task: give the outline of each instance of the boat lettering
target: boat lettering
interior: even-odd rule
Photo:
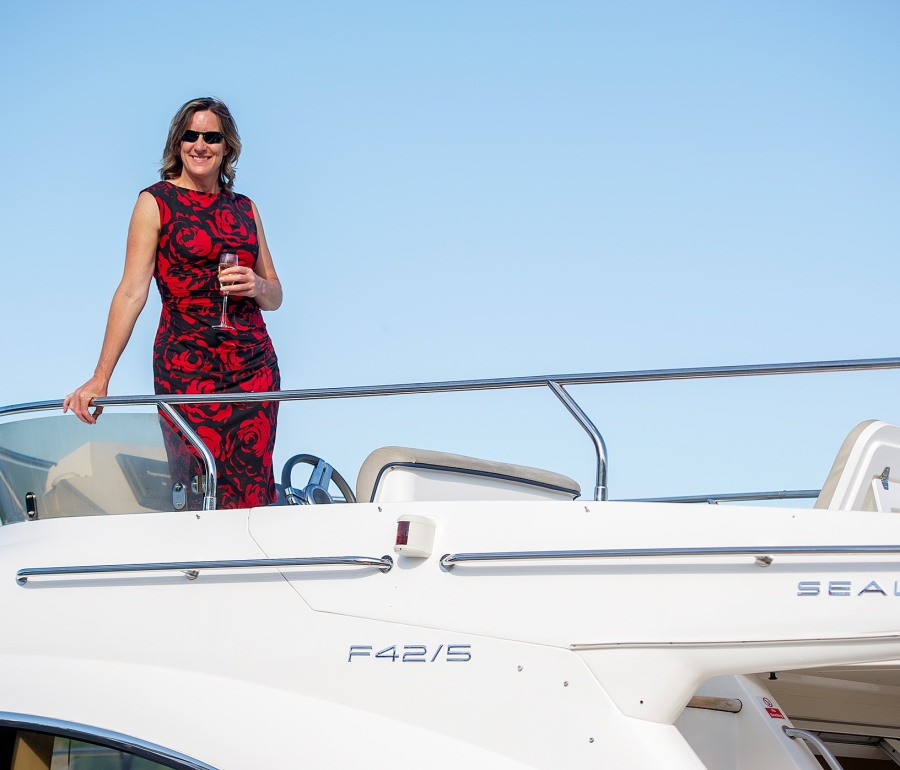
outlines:
[[[467,662],[471,660],[471,644],[438,644],[433,653],[429,658],[427,645],[391,645],[375,652],[373,645],[351,645],[349,649],[348,662],[353,662],[353,657],[371,657],[390,660],[392,662],[399,660],[403,662]]]
[[[829,596],[852,596],[854,591],[850,580],[832,580],[827,582],[827,592]],[[819,596],[823,589],[822,581],[811,581],[807,580],[797,583],[797,596]],[[855,594],[859,596],[870,594],[888,596],[888,592],[875,580],[871,580]],[[893,590],[893,596],[900,596],[900,581],[894,581]]]

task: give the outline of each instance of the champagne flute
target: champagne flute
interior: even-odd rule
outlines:
[[[220,289],[223,295],[222,307],[220,323],[211,327],[218,329],[227,329],[234,330],[234,327],[228,323],[227,312],[228,295],[223,284],[222,272],[226,269],[238,265],[238,255],[233,253],[221,253],[219,260],[219,265],[218,270]]]

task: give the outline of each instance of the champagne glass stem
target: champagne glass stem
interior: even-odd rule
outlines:
[[[228,326],[227,315],[227,311],[228,295],[224,294],[223,298],[222,309],[220,324],[223,328]]]

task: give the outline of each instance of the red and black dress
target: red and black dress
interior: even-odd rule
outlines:
[[[228,298],[228,318],[235,330],[212,328],[219,323],[222,299],[217,275],[220,252],[237,253],[240,266],[254,267],[260,250],[251,199],[232,192],[202,193],[162,181],[146,189],[157,200],[160,220],[160,231],[154,276],[162,299],[162,310],[154,350],[154,381],[156,394],[168,394],[275,391],[281,386],[277,359],[257,302],[251,298]],[[277,401],[252,404],[199,404],[178,406],[216,458],[218,482],[217,505],[222,508],[244,508],[276,502],[272,460],[276,433]],[[179,465],[174,456],[185,452],[167,439],[171,465]]]

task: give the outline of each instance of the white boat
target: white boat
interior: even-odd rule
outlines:
[[[347,768],[666,768],[682,770],[890,768],[900,757],[900,427],[872,420],[848,435],[821,490],[640,501],[608,501],[604,440],[565,389],[568,384],[900,368],[900,358],[857,361],[546,377],[254,394],[242,398],[289,400],[515,387],[550,387],[592,437],[598,454],[596,489],[584,496],[575,482],[559,473],[425,450],[391,447],[374,450],[360,470],[355,491],[318,458],[300,457],[314,466],[308,486],[283,490],[290,505],[215,511],[215,467],[201,441],[184,422],[181,431],[203,459],[194,478],[171,478],[158,415],[116,412],[116,406],[171,407],[190,400],[237,400],[236,396],[106,398],[103,420],[89,428],[70,416],[46,415],[59,401],[0,408],[0,643],[0,770]],[[817,496],[816,508],[741,508],[728,501]],[[339,484],[345,504],[330,504],[329,480]]]

